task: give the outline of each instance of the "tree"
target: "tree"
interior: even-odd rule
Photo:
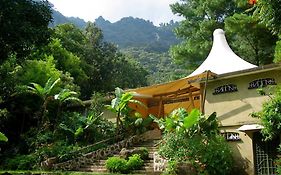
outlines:
[[[277,0],[259,0],[256,5],[255,8],[255,14],[261,21],[261,23],[265,24],[272,32],[273,33],[278,35],[278,41],[276,42],[275,55],[274,62],[280,62],[281,60],[281,15],[281,5],[279,1]]]
[[[280,24],[281,18],[281,5],[279,0],[259,0],[256,4],[255,14],[260,18],[262,23],[266,24],[267,27],[272,30],[272,32],[276,34],[280,34],[281,26],[281,22]]]
[[[55,109],[56,107],[55,113],[51,113],[53,118],[58,117],[61,115],[61,111],[64,104],[69,103],[78,103],[82,105],[83,105],[82,101],[78,98],[77,97],[78,94],[74,91],[72,91],[68,89],[64,89],[64,88],[57,90],[55,89],[59,82],[60,82],[60,78],[57,79],[49,78],[44,87],[36,83],[32,83],[31,82],[29,86],[24,86],[23,93],[30,93],[38,96],[42,100],[42,104],[40,106],[40,110],[39,117],[42,117],[42,124],[44,124],[50,120],[49,116],[48,115],[49,112],[48,107],[52,104],[57,103]],[[57,119],[54,120],[57,121]]]
[[[88,23],[84,31],[77,28],[74,25],[70,24],[59,25],[55,30],[54,38],[59,39],[62,47],[67,51],[72,52],[72,60],[75,60],[75,55],[79,57],[81,69],[77,69],[77,65],[73,65],[74,69],[68,71],[72,74],[73,70],[77,70],[73,76],[79,73],[78,75],[82,75],[83,71],[88,78],[87,79],[83,78],[83,82],[75,80],[81,88],[81,97],[84,99],[89,99],[94,91],[104,92],[111,91],[116,87],[129,88],[144,85],[146,85],[146,71],[139,65],[123,54],[119,52],[117,48],[114,44],[105,42],[103,40],[103,35],[101,30],[93,23]],[[70,61],[69,56],[66,60]],[[74,62],[78,64],[79,60]],[[60,58],[56,56],[56,60]],[[58,61],[59,64],[61,61]]]
[[[261,65],[273,63],[274,55],[275,44],[277,40],[277,36],[272,34],[270,30],[264,24],[260,23],[260,19],[255,16],[253,16],[252,11],[248,13],[243,13],[239,14],[237,13],[225,19],[225,29],[228,35],[231,42],[231,45],[234,51],[239,54],[239,56],[252,63],[256,65]]]
[[[271,33],[265,24],[260,23],[260,19],[254,15],[254,11],[251,5],[246,1],[236,0],[238,1],[225,1],[221,0],[209,1],[193,1],[185,0],[184,3],[177,3],[172,5],[171,7],[174,13],[178,14],[186,18],[186,19],[181,22],[179,27],[176,30],[176,34],[184,39],[182,44],[174,46],[171,50],[171,54],[175,61],[189,68],[192,68],[202,63],[211,49],[212,39],[212,32],[217,28],[225,29],[230,44],[235,52],[245,60],[257,65],[267,64],[272,63],[274,52],[275,43],[277,39],[277,37]]]
[[[50,30],[48,27],[48,25],[52,19],[50,6],[47,1],[19,0],[2,0],[0,8],[0,49],[0,61],[1,63],[8,58],[9,54],[17,54],[17,59],[23,59],[34,48],[39,47],[47,43],[48,39],[50,35]]]
[[[68,51],[69,51],[81,58],[81,57],[85,56],[85,46],[87,42],[84,34],[83,31],[76,27],[72,24],[61,24],[63,25],[59,25],[54,28],[54,32],[52,36],[55,39],[59,39],[62,46],[64,48]]]
[[[52,57],[54,60],[55,66],[58,70],[63,71],[63,73],[69,72],[70,76],[74,78],[74,83],[80,86],[81,85],[85,83],[87,83],[88,77],[85,72],[82,68],[82,65],[81,58],[69,51],[65,48],[62,46],[61,41],[57,38],[51,38],[51,40],[48,45],[45,46],[41,49],[34,52],[30,57],[42,60],[46,59],[46,57]]]

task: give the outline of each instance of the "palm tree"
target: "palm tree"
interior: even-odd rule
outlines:
[[[50,77],[43,88],[40,84],[34,83],[30,83],[30,85],[29,86],[25,86],[26,91],[25,92],[37,95],[39,97],[42,99],[43,103],[40,108],[40,113],[38,114],[42,116],[42,122],[44,122],[47,112],[47,107],[49,102],[55,99],[54,98],[53,90],[58,83],[59,83],[60,79],[60,78],[54,80],[51,78]]]
[[[61,89],[59,93],[55,94],[54,92],[54,88],[56,87],[60,80],[60,78],[56,79],[49,78],[44,87],[36,83],[30,83],[30,86],[25,86],[26,91],[25,92],[37,95],[39,97],[42,99],[43,103],[40,108],[40,114],[42,117],[42,124],[48,119],[47,116],[48,111],[47,107],[50,102],[58,102],[57,117],[61,112],[62,106],[68,102],[74,103],[72,102],[83,104],[81,100],[80,99],[76,97],[77,93],[68,89]]]

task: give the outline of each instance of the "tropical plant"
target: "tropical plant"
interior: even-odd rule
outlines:
[[[216,117],[216,112],[207,117],[201,115],[201,113],[196,109],[193,110],[188,114],[186,110],[182,108],[174,110],[170,115],[169,114],[166,118],[156,121],[159,125],[164,131],[164,138],[160,146],[159,150],[159,154],[168,159],[175,161],[179,163],[184,162],[188,162],[192,163],[199,173],[218,174],[229,174],[231,170],[232,166],[232,157],[230,149],[223,137],[219,133],[218,129],[218,125]],[[212,160],[215,158],[217,160]]]
[[[212,113],[210,116],[206,117],[201,115],[200,111],[198,109],[194,109],[189,113],[183,108],[178,108],[171,112],[167,117],[159,119],[151,115],[150,114],[151,119],[152,117],[156,123],[158,123],[159,127],[166,132],[173,132],[180,133],[182,132],[187,134],[191,136],[198,133],[207,135],[214,134],[218,133],[218,126],[216,118],[216,113]]]
[[[42,102],[42,104],[40,108],[40,114],[42,117],[42,122],[43,122],[47,119],[46,116],[47,112],[47,107],[50,101],[54,100],[54,94],[53,90],[60,80],[60,78],[54,80],[51,78],[50,77],[43,88],[40,84],[34,83],[30,83],[30,85],[29,86],[25,86],[23,87],[23,91],[24,93],[28,93],[36,95],[41,98]]]
[[[40,84],[34,83],[30,83],[30,85],[28,86],[22,86],[20,89],[20,93],[26,93],[33,94],[37,96],[42,100],[42,104],[40,105],[39,116],[40,117],[41,115],[42,119],[42,124],[50,120],[48,116],[49,111],[48,108],[51,105],[56,103],[55,107],[56,109],[52,115],[54,116],[52,117],[59,117],[61,114],[62,107],[67,103],[78,103],[82,105],[83,105],[82,101],[78,98],[75,96],[79,95],[74,91],[72,91],[68,89],[61,89],[57,87],[59,82],[60,82],[60,78],[56,79],[49,78],[44,87],[43,88]]]
[[[54,100],[57,100],[59,102],[58,107],[58,115],[60,115],[61,109],[62,108],[64,104],[69,103],[77,103],[81,105],[82,106],[84,105],[82,101],[79,98],[75,97],[79,94],[77,92],[69,90],[70,89],[62,89],[58,94],[54,95]]]
[[[0,134],[0,141],[2,141],[7,142],[8,140],[8,139],[1,131]]]
[[[106,105],[107,109],[117,114],[116,119],[117,129],[123,129],[123,125],[122,118],[125,118],[129,116],[132,109],[128,107],[129,103],[134,103],[139,104],[145,107],[144,104],[137,100],[133,99],[133,94],[129,92],[125,92],[121,89],[117,87],[115,90],[115,95],[116,97],[111,101],[111,105]]]
[[[278,136],[281,131],[281,87],[277,87],[274,96],[270,96],[270,100],[264,103],[261,111],[252,113],[252,116],[260,119],[262,124],[264,128],[262,128],[261,132],[262,134],[265,138],[265,140],[270,140]],[[266,95],[264,91],[261,91],[263,95]]]

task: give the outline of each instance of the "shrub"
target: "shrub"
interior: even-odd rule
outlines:
[[[120,153],[121,157],[127,159],[131,156],[135,154],[136,154],[140,155],[141,159],[145,160],[149,158],[149,153],[147,149],[148,148],[142,147],[138,148],[135,148],[131,150],[124,148],[122,149]]]
[[[263,107],[261,111],[252,113],[252,117],[256,117],[260,119],[262,126],[264,126],[264,128],[262,128],[261,132],[265,139],[266,140],[271,140],[279,135],[281,131],[281,87],[277,87],[276,91],[273,97],[272,97],[269,95],[271,99],[270,100],[263,103]],[[262,90],[260,90],[260,93],[263,95],[268,95]]]
[[[170,160],[170,162],[169,160],[166,168],[163,174],[164,175],[176,175],[177,173],[177,168],[178,162],[173,160]]]
[[[17,155],[17,156],[5,160],[4,168],[6,169],[15,170],[30,170],[34,168],[34,167],[37,162],[37,157],[34,155]]]
[[[159,153],[164,157],[180,162],[189,161],[196,167],[197,171],[202,172],[206,172],[209,174],[227,174],[231,171],[232,167],[232,157],[230,149],[223,137],[218,135],[215,135],[211,137],[207,137],[202,135],[195,136],[191,138],[184,137],[184,134],[174,133],[168,133],[164,139],[164,143],[160,145]]]
[[[105,164],[108,171],[115,173],[128,173],[132,171],[132,170],[136,170],[141,168],[144,164],[144,162],[139,154],[135,154],[131,156],[127,160],[123,158],[117,157],[111,157],[107,159]]]
[[[105,164],[107,169],[111,172],[116,173],[126,173],[128,172],[127,165],[127,161],[125,159],[118,157],[111,157],[107,159]]]
[[[136,154],[139,154],[142,160],[145,160],[149,158],[149,152],[147,148],[143,147],[141,147],[140,149],[139,147],[139,152]]]
[[[201,115],[199,111],[193,111],[189,114],[183,109],[178,109],[173,112],[163,121],[158,122],[162,128],[166,130],[162,144],[160,145],[159,154],[166,158],[176,161],[179,163],[185,162],[189,162],[193,165],[197,172],[201,173],[214,174],[230,174],[232,167],[232,157],[230,149],[225,140],[218,132],[218,125],[215,112],[207,117]]]
[[[126,164],[128,170],[134,170],[139,169],[143,166],[144,162],[141,158],[142,157],[138,154],[135,154],[131,156],[130,155],[129,159]]]

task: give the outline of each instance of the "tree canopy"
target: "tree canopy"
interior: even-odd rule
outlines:
[[[207,56],[211,48],[213,31],[217,28],[221,28],[225,30],[229,42],[235,52],[245,60],[257,65],[272,63],[274,55],[274,50],[277,39],[276,35],[272,34],[265,24],[261,23],[260,18],[254,15],[255,10],[253,8],[247,1],[238,0],[234,1],[226,1],[222,0],[206,1],[184,0],[182,1],[171,5],[171,8],[174,13],[185,18],[175,30],[177,36],[183,38],[183,42],[180,44],[172,47],[170,51],[173,58],[177,63],[181,64],[189,69],[193,69],[197,66],[200,65]]]
[[[52,21],[51,11],[50,7],[47,1],[20,0],[2,0],[0,8],[0,49],[0,59],[1,63],[6,60],[9,54],[17,54],[17,59],[23,59],[34,48],[38,47],[47,43],[50,36],[50,31],[47,25]]]

